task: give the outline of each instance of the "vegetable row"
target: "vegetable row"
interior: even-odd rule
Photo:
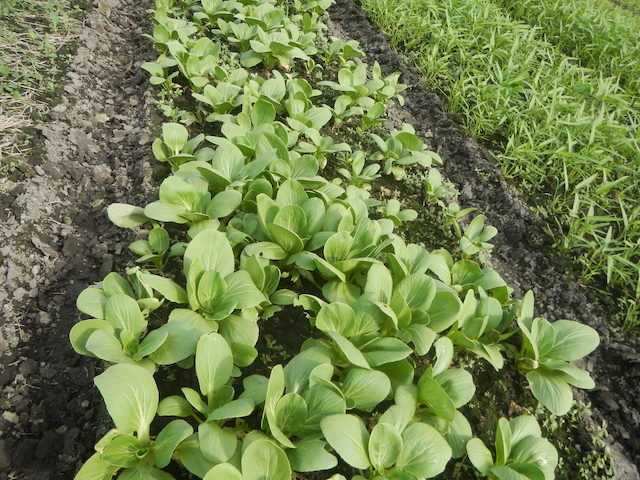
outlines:
[[[494,457],[459,410],[475,395],[474,379],[460,359],[472,352],[500,371],[506,358],[514,361],[529,383],[533,394],[555,414],[567,413],[572,403],[571,387],[592,388],[590,374],[568,363],[590,353],[598,344],[598,333],[586,326],[563,320],[552,323],[534,316],[532,294],[514,302],[504,281],[489,267],[482,268],[472,257],[491,246],[487,242],[496,232],[478,215],[463,233],[456,223],[463,258],[456,261],[450,252],[405,243],[393,229],[419,215],[393,199],[381,206],[366,187],[380,174],[402,175],[404,168],[426,168],[431,199],[442,202],[443,182],[431,165],[441,159],[427,150],[408,124],[383,138],[380,131],[370,137],[378,152],[372,155],[335,141],[326,133],[348,125],[362,134],[383,122],[386,105],[402,91],[397,75],[382,77],[379,67],[353,61],[359,54],[354,44],[323,40],[321,15],[331,2],[292,3],[244,0],[157,1],[153,38],[161,57],[144,67],[164,92],[163,111],[207,132],[192,136],[182,123],[166,122],[153,146],[154,155],[173,171],[159,186],[159,199],[145,206],[114,204],[108,210],[113,223],[130,229],[148,225],[147,238],[130,244],[139,264],[122,275],[114,272],[80,294],[77,307],[91,318],[77,323],[69,334],[76,352],[101,359],[110,366],[94,379],[116,427],[96,443],[96,452],[76,475],[76,479],[170,479],[182,468],[202,479],[289,480],[295,472],[323,472],[332,479],[423,479],[441,474],[451,459],[467,455],[481,474],[495,479],[518,473],[532,479],[552,479],[559,456],[531,415],[498,422]],[[273,365],[268,376],[253,371],[261,325],[285,308],[304,312],[297,321],[310,321],[315,333],[285,365]],[[163,395],[153,377],[164,368],[182,369],[180,394]],[[325,164],[341,161],[341,182],[323,177]],[[334,76],[314,84],[308,80],[321,63]],[[198,103],[189,111],[179,99],[190,96]]]

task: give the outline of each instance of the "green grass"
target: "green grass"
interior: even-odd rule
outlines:
[[[610,1],[602,0],[596,0],[597,2],[602,3],[607,3],[611,4],[617,8],[627,11],[631,15],[640,15],[640,0],[614,0]]]
[[[635,17],[631,18],[626,14],[607,5],[589,0],[558,0],[552,1],[530,0],[497,0],[496,3],[504,8],[511,17],[541,28],[545,38],[552,43],[564,54],[578,59],[581,65],[596,70],[605,76],[619,78],[622,86],[633,94],[640,92],[640,42],[637,33],[640,29],[640,23]]]
[[[0,160],[9,156],[24,156],[28,150],[23,133],[24,129],[32,124],[33,117],[46,111],[49,107],[43,99],[45,95],[55,90],[55,78],[61,72],[59,53],[60,48],[75,39],[74,33],[80,26],[78,9],[71,7],[69,0],[1,0],[0,5],[0,134]]]
[[[495,4],[487,0],[445,0],[441,2],[388,0],[364,0],[363,6],[381,28],[391,36],[393,45],[412,58],[431,87],[448,96],[450,111],[465,116],[467,128],[474,136],[492,141],[500,140],[503,151],[498,157],[505,175],[535,200],[539,212],[560,226],[564,235],[555,242],[559,248],[574,252],[584,267],[585,280],[601,278],[625,290],[624,306],[628,309],[626,324],[631,327],[637,323],[637,300],[640,296],[640,207],[638,203],[638,185],[640,181],[640,118],[636,95],[624,89],[617,76],[610,76],[605,72],[584,68],[576,58],[567,56],[545,38],[541,29],[513,19]],[[612,65],[627,58],[624,54],[609,60]]]

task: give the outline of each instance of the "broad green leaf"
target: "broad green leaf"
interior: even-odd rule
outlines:
[[[207,421],[213,421],[244,417],[250,415],[253,411],[255,406],[254,401],[250,398],[241,398],[232,401],[216,409],[207,417]]]
[[[287,437],[291,437],[297,433],[303,425],[307,416],[307,406],[303,397],[295,393],[288,393],[281,398],[276,405],[274,418],[277,426]]]
[[[267,230],[271,239],[280,246],[285,251],[289,253],[295,253],[304,249],[304,243],[300,236],[295,232],[292,231],[277,224],[272,223],[267,226]]]
[[[490,472],[496,479],[501,480],[531,480],[526,476],[520,473],[508,466],[497,465],[491,468]]]
[[[111,480],[119,468],[119,467],[108,463],[101,458],[100,453],[94,453],[84,464],[73,480]]]
[[[437,335],[435,331],[424,325],[409,325],[403,330],[410,335],[410,340],[414,345],[417,354],[421,356],[428,353]]]
[[[190,417],[194,412],[190,403],[183,397],[176,395],[172,395],[161,400],[157,412],[159,416],[167,416]]]
[[[162,138],[167,147],[171,149],[174,154],[180,153],[182,149],[188,140],[188,131],[183,125],[175,123],[165,123],[162,127]]]
[[[545,474],[538,466],[532,463],[521,463],[519,464],[511,464],[508,466],[497,466],[492,468],[491,471],[499,480],[545,480]]]
[[[317,366],[325,364],[331,365],[331,356],[329,350],[325,348],[316,347],[312,347],[301,352],[291,359],[284,368],[286,391],[290,393],[302,393],[308,388],[309,382],[309,377],[311,373]]]
[[[267,300],[263,293],[257,288],[248,272],[244,270],[238,270],[225,278],[227,285],[226,299],[237,301],[237,308],[241,309],[254,307]]]
[[[216,219],[225,217],[233,213],[240,204],[242,200],[242,194],[235,190],[227,190],[217,193],[208,204],[206,212],[211,219]]]
[[[274,107],[270,101],[259,99],[253,106],[251,110],[251,117],[253,125],[255,126],[263,124],[268,124],[272,123],[275,119],[276,115],[276,111]]]
[[[291,476],[291,467],[288,459],[284,451],[269,440],[259,440],[250,444],[244,451],[242,457],[242,473],[245,480],[290,480]]]
[[[498,422],[498,427],[496,431],[496,438],[495,442],[496,448],[496,465],[504,465],[510,456],[513,444],[512,441],[512,434],[508,420],[504,418],[500,418]]]
[[[488,475],[494,464],[491,452],[479,438],[473,438],[466,444],[466,449],[469,459],[476,469],[485,476]]]
[[[346,411],[346,404],[343,395],[336,389],[323,385],[319,384],[313,386],[302,394],[306,402],[308,410],[307,417],[304,427],[303,432],[320,432],[320,423],[323,418],[329,415],[336,414],[344,414]]]
[[[312,258],[319,272],[327,279],[333,279],[337,278],[341,282],[346,282],[346,278],[345,274],[341,269],[334,265],[330,263],[321,257],[312,253],[307,256]]]
[[[440,386],[438,382],[425,373],[418,382],[419,392],[419,401],[427,406],[438,416],[449,422],[453,421],[456,409],[454,403],[449,397],[446,391]]]
[[[447,394],[453,403],[456,409],[466,405],[472,399],[476,389],[473,380],[473,376],[467,371],[463,369],[449,369],[434,377],[436,381],[443,389]]]
[[[427,310],[431,304],[436,294],[436,289],[434,280],[426,275],[422,274],[410,274],[398,283],[396,290],[403,296],[411,310],[417,309],[420,310]]]
[[[431,252],[431,259],[429,269],[446,285],[452,285],[451,270],[453,266],[453,261],[449,252],[443,249],[442,249]]]
[[[323,434],[329,443],[345,462],[356,468],[366,469],[371,466],[368,455],[369,434],[363,421],[358,417],[354,415],[342,414],[336,414],[325,417],[320,423]]]
[[[210,396],[225,384],[230,379],[233,367],[233,359],[231,350],[226,340],[220,334],[212,333],[207,335],[203,335],[198,342],[196,356],[195,367],[201,393],[206,396]]]
[[[437,360],[433,368],[433,376],[436,376],[448,369],[452,362],[454,350],[452,341],[447,337],[441,337],[436,341],[434,346]]]
[[[324,248],[324,257],[328,262],[333,263],[346,259],[351,251],[354,240],[352,236],[347,232],[337,232],[327,239]]]
[[[358,366],[366,369],[370,369],[370,367],[362,353],[347,339],[335,332],[331,331],[327,331],[326,334],[332,339],[349,362],[356,366]]]
[[[78,310],[91,316],[96,319],[104,319],[104,310],[108,299],[103,290],[92,287],[88,287],[81,292],[76,301],[76,305]]]
[[[228,463],[220,463],[207,472],[203,479],[204,480],[244,480],[242,474],[237,468],[232,465]]]
[[[519,442],[513,449],[511,455],[512,461],[517,464],[520,463],[524,464],[529,463],[536,465],[543,471],[545,480],[554,480],[554,471],[558,462],[558,454],[556,449],[546,438],[526,437]]]
[[[322,228],[324,221],[326,209],[326,205],[320,198],[312,197],[302,205],[302,207],[305,213],[307,221],[306,230],[307,228],[307,235],[312,235],[318,233]]]
[[[377,367],[389,363],[397,362],[404,359],[412,353],[412,349],[399,339],[388,337],[380,337],[359,348],[368,363],[371,367]]]
[[[237,343],[231,345],[231,348],[233,356],[233,363],[239,367],[247,367],[252,364],[255,359],[257,358],[258,354],[257,350],[253,347],[249,345]]]
[[[122,294],[117,294],[109,297],[105,309],[105,320],[111,324],[117,332],[124,330],[128,330],[138,336],[147,327],[147,323],[136,301],[128,295]]]
[[[393,289],[393,280],[389,271],[383,264],[373,264],[370,268],[367,274],[367,279],[364,291],[373,293],[376,299],[381,302],[388,303],[390,302]]]
[[[258,405],[264,402],[267,395],[267,386],[269,382],[269,379],[260,375],[250,375],[242,380],[243,391],[240,395],[240,398],[250,398],[254,404]]]
[[[445,438],[452,449],[452,458],[460,458],[465,455],[467,442],[472,439],[473,435],[471,426],[465,416],[460,411],[456,411],[455,414],[454,421],[449,424],[449,428],[447,432],[442,435]]]
[[[83,348],[90,353],[90,355],[112,363],[134,363],[134,360],[124,353],[122,345],[113,333],[100,329],[92,331]]]
[[[127,469],[122,472],[118,477],[119,480],[174,480],[172,476],[168,473],[154,467],[150,466],[139,468]]]
[[[156,252],[160,254],[164,254],[168,250],[170,246],[170,239],[167,231],[163,228],[159,227],[154,227],[149,233],[149,241],[150,245],[154,252]]]
[[[166,340],[168,336],[168,331],[159,329],[151,331],[146,335],[135,353],[131,358],[136,361],[138,361],[156,351]]]
[[[332,113],[330,109],[325,107],[315,107],[306,111],[305,114],[311,121],[314,129],[319,130],[330,121],[332,117]]]
[[[301,184],[298,181],[289,179],[284,182],[283,183],[278,190],[276,197],[276,203],[281,208],[290,205],[295,205],[302,206],[309,198]]]
[[[538,400],[555,415],[563,415],[569,411],[573,401],[573,396],[571,388],[568,383],[564,380],[562,372],[550,371],[532,370],[526,374],[533,395]]]
[[[186,214],[193,213],[191,214],[196,215],[192,212],[190,212],[191,206],[186,207],[163,203],[162,201],[156,201],[148,204],[144,209],[145,215],[152,219],[163,222],[170,222],[180,224],[185,224],[189,222],[189,218],[186,218]],[[196,196],[192,195],[193,197],[194,206],[198,200]],[[202,218],[199,220],[204,220],[208,218],[206,215],[202,214]],[[193,194],[192,189],[186,189]]]
[[[337,458],[325,450],[325,442],[318,440],[311,439],[311,440],[303,439],[297,443],[295,449],[290,449],[286,452],[293,470],[299,472],[310,472],[328,470],[337,466],[338,462]]]
[[[595,387],[595,383],[588,372],[572,365],[564,361],[554,361],[551,360],[544,362],[540,368],[546,370],[550,370],[564,373],[565,374],[562,378],[569,384],[579,388],[590,389]]]
[[[208,421],[198,425],[198,437],[200,448],[204,457],[211,462],[218,463],[226,462],[233,455],[236,450],[238,441],[234,432],[220,427],[213,421]]]
[[[352,408],[356,408],[362,410],[368,410],[373,408],[385,399],[391,390],[391,384],[389,378],[383,373],[376,370],[370,370],[355,368],[348,372],[344,380],[342,387],[342,391],[347,401],[347,405],[352,405]]]
[[[396,464],[396,467],[411,473],[418,478],[431,478],[441,473],[445,468],[452,455],[451,449],[443,437],[432,427],[423,423],[414,423],[406,428],[401,434],[404,445],[403,450]]]
[[[378,423],[373,429],[371,433],[368,445],[368,456],[373,467],[378,471],[383,471],[396,463],[404,447],[402,438],[400,433],[392,424],[386,423]]]
[[[280,209],[273,219],[273,223],[302,237],[305,235],[306,225],[306,215],[303,209],[297,205],[286,205]]]
[[[405,409],[398,405],[392,405],[383,413],[378,422],[378,424],[387,423],[393,425],[396,430],[401,433],[412,421],[412,415]]]
[[[112,440],[104,449],[102,453],[102,458],[110,464],[125,468],[131,468],[135,467],[141,462],[141,458],[136,454],[144,449],[138,439],[132,435],[119,435]],[[145,454],[149,452],[145,448],[144,450]]]
[[[179,457],[182,464],[188,471],[200,478],[204,477],[216,464],[206,459],[203,455],[198,441],[199,435],[198,433],[194,433],[178,445],[176,452]]]
[[[117,294],[123,294],[129,296],[133,298],[136,296],[128,281],[119,274],[115,272],[112,272],[105,277],[103,281],[103,287],[104,293],[108,298]]]
[[[209,412],[208,404],[204,402],[200,394],[196,391],[190,388],[186,387],[182,387],[181,390],[186,399],[191,406],[204,415],[207,415]]]
[[[152,375],[145,369],[137,366],[126,364],[119,364],[110,367],[103,373],[93,380],[103,396],[109,413],[120,432],[126,435],[136,433],[141,442],[148,441],[149,427],[155,416],[158,404],[159,396],[157,387]]]
[[[518,313],[519,320],[521,320],[529,328],[533,319],[534,311],[534,295],[532,291],[527,291],[520,302]]]
[[[598,333],[591,327],[576,322],[565,320],[559,320],[551,324],[556,333],[556,342],[552,349],[544,355],[549,358],[568,361],[576,360],[592,352],[598,345],[600,341]]]
[[[159,468],[164,468],[170,463],[172,455],[179,443],[193,434],[193,428],[185,420],[174,420],[164,427],[158,435],[155,441],[155,449],[154,458],[155,466]]]
[[[280,207],[274,200],[267,195],[263,193],[259,193],[256,197],[257,211],[259,220],[262,230],[266,232],[269,224],[273,223],[275,217],[279,211]]]
[[[150,219],[144,214],[144,210],[143,208],[131,205],[119,203],[110,204],[107,210],[108,216],[112,223],[121,228],[133,228],[146,222]]]
[[[201,335],[210,333],[218,328],[216,322],[207,322],[199,313],[192,311],[194,310],[175,308],[169,315],[168,323],[175,322],[182,324],[188,327],[198,334],[198,338]]]
[[[198,208],[204,195],[208,195],[208,193],[198,191],[192,184],[185,181],[177,176],[169,176],[161,183],[159,191],[159,202],[164,205],[177,208],[176,212],[184,213],[199,212]],[[153,218],[149,213],[147,206],[145,209],[145,215]]]
[[[276,417],[277,405],[283,395],[285,386],[284,375],[284,371],[282,365],[277,365],[272,369],[267,388],[263,418],[263,428],[268,425],[273,436],[283,445],[290,448],[296,448],[285,434],[279,428]]]
[[[534,417],[529,415],[521,415],[509,421],[510,429],[512,433],[512,444],[515,445],[523,439],[530,436],[537,437],[541,437],[542,433],[539,425]]]
[[[330,331],[338,333],[343,336],[348,337],[351,335],[355,321],[355,314],[352,308],[347,304],[339,302],[333,302],[321,308],[321,309],[316,318],[316,327],[325,332]]]
[[[230,345],[239,344],[253,346],[257,343],[259,335],[259,329],[257,321],[236,315],[232,315],[217,323],[219,324],[219,332],[226,340]]]
[[[341,302],[349,304],[355,302],[360,295],[360,290],[355,284],[339,281],[329,281],[324,284],[322,288],[322,293],[325,299],[330,302]]]
[[[96,330],[105,330],[107,334],[115,338],[115,333],[114,329],[110,323],[103,320],[92,319],[90,320],[84,320],[74,325],[71,330],[69,336],[73,347],[76,352],[82,355],[90,356],[94,356],[94,354],[86,348],[87,341]]]
[[[161,276],[148,273],[141,273],[140,277],[143,282],[158,292],[168,300],[175,303],[184,304],[188,303],[188,299],[187,292],[180,286],[170,279]]]
[[[184,254],[184,265],[185,275],[189,277],[189,270],[191,265],[196,258],[199,260],[204,271],[211,270],[217,271],[223,278],[234,272],[234,256],[232,248],[225,234],[214,230],[206,230],[199,233],[189,244]]]
[[[545,357],[547,353],[552,349],[556,342],[556,336],[555,331],[551,323],[542,318],[537,318],[533,320],[531,331],[533,336],[536,340],[539,357]]]
[[[209,270],[203,273],[198,282],[197,287],[197,300],[203,311],[212,312],[220,305],[227,292],[227,283],[217,271]]]
[[[202,333],[180,322],[171,321],[151,333],[157,332],[156,335],[166,335],[164,342],[154,351],[148,354],[150,360],[160,365],[168,365],[176,363],[189,357],[195,354],[198,341]]]
[[[471,260],[460,260],[451,266],[452,284],[465,285],[471,284],[480,279],[482,275],[482,271],[479,265],[475,262]]]
[[[376,366],[375,369],[384,373],[390,379],[393,392],[400,386],[412,384],[415,373],[413,367],[409,361],[405,360],[398,361]]]
[[[430,317],[429,328],[438,333],[450,327],[456,320],[462,306],[462,303],[458,297],[452,293],[447,291],[437,291],[435,294],[432,302],[427,310]]]
[[[256,255],[261,258],[272,260],[280,260],[285,259],[288,255],[286,251],[278,244],[271,242],[256,242],[245,247],[244,253],[248,256]]]

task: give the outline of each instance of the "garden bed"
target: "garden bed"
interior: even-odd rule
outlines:
[[[74,306],[78,293],[112,271],[122,271],[131,258],[126,247],[135,238],[131,232],[114,226],[106,217],[106,207],[113,202],[144,204],[153,200],[156,174],[166,174],[151,156],[151,143],[158,134],[161,119],[153,107],[153,92],[140,65],[156,58],[149,41],[140,35],[151,31],[148,9],[153,5],[125,0],[103,0],[88,15],[75,59],[71,63],[58,101],[35,132],[34,151],[27,165],[8,176],[2,183],[1,283],[2,313],[2,418],[0,422],[0,475],[17,479],[70,478],[92,453],[94,443],[112,426],[91,379],[104,368],[99,362],[76,355],[68,341],[68,332],[81,316]],[[391,123],[398,128],[404,121],[414,125],[419,136],[444,159],[444,172],[462,194],[458,200],[462,207],[476,207],[499,232],[491,258],[493,266],[515,290],[518,299],[528,290],[535,291],[537,314],[552,320],[565,318],[593,326],[601,335],[601,345],[584,363],[598,385],[594,390],[581,394],[583,402],[592,402],[592,415],[582,410],[584,428],[592,429],[606,421],[610,436],[603,434],[603,440],[614,452],[619,478],[638,478],[638,465],[631,459],[640,458],[640,409],[636,374],[640,351],[636,336],[612,326],[605,307],[591,304],[588,291],[577,282],[569,261],[554,254],[550,247],[552,241],[543,224],[511,192],[488,153],[462,131],[438,97],[421,89],[420,77],[391,52],[384,36],[377,32],[352,2],[341,0],[329,11],[331,35],[357,39],[369,65],[378,60],[385,75],[402,71],[401,81],[411,87],[404,94],[407,104],[392,111]],[[524,402],[531,402],[516,375],[506,395],[495,395],[505,403],[500,408],[513,416]],[[281,330],[263,331],[261,354],[278,357],[288,346],[287,339],[279,337]],[[587,435],[576,435],[579,448],[588,453],[594,448]],[[430,243],[409,227],[410,241]],[[392,181],[380,186],[393,192],[403,186]],[[523,395],[512,398],[515,406],[505,401],[519,389]],[[579,472],[574,459],[567,471]],[[478,387],[490,391],[488,381]]]

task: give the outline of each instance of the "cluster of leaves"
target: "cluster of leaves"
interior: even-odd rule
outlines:
[[[499,144],[497,157],[505,175],[517,180],[523,192],[541,199],[538,211],[558,223],[562,232],[556,242],[557,247],[574,253],[583,267],[586,282],[596,276],[625,290],[621,305],[627,312],[626,325],[632,328],[638,321],[640,286],[639,250],[640,212],[636,203],[640,152],[640,117],[636,107],[638,92],[636,76],[638,43],[635,22],[616,21],[589,2],[580,0],[549,2],[516,2],[508,0],[454,0],[446,2],[382,0],[363,2],[363,7],[392,39],[392,43],[416,61],[428,84],[448,96],[450,110],[464,115],[467,127],[474,136]],[[506,5],[520,17],[544,27],[530,26],[514,19],[498,5]],[[562,52],[562,43],[574,54],[597,70],[590,70]],[[557,40],[558,46],[549,43],[548,38]]]
[[[222,78],[215,70],[191,77],[189,89],[207,99],[207,87],[232,92],[227,105],[210,120],[220,124],[220,137],[200,134],[190,139],[188,130],[179,123],[167,123],[152,148],[157,159],[170,164],[173,173],[160,184],[158,200],[143,207],[116,203],[107,210],[112,221],[123,228],[151,224],[147,239],[131,244],[141,266],[129,269],[124,277],[114,272],[80,294],[77,307],[92,318],[77,323],[69,334],[75,351],[113,363],[95,380],[116,427],[96,443],[96,453],[82,466],[75,479],[172,479],[165,469],[174,462],[201,479],[289,480],[295,472],[324,472],[334,480],[355,469],[354,480],[416,480],[439,475],[451,459],[468,455],[481,474],[501,478],[506,468],[533,480],[552,478],[558,454],[541,436],[533,417],[500,421],[495,463],[460,410],[476,393],[472,375],[457,363],[458,354],[475,353],[500,370],[506,358],[514,359],[529,381],[537,398],[555,414],[565,414],[571,403],[570,385],[589,387],[589,374],[567,363],[590,352],[599,344],[596,331],[574,322],[534,319],[531,294],[519,302],[511,299],[509,288],[496,272],[470,259],[495,233],[479,216],[459,235],[464,258],[456,262],[447,250],[430,251],[394,235],[394,227],[418,216],[394,199],[382,207],[382,218],[372,219],[371,210],[379,205],[361,184],[379,171],[398,174],[400,166],[417,165],[427,168],[440,158],[427,150],[408,125],[385,140],[373,137],[381,152],[365,167],[363,155],[322,135],[329,123],[343,120],[329,108],[314,106],[315,88],[305,80],[287,72],[295,61],[278,58],[279,70],[251,73],[239,69]],[[255,25],[276,44],[327,6],[325,2],[309,2],[290,24],[273,2],[244,0],[158,1],[155,38],[164,60],[179,69],[175,80],[190,79],[179,57],[203,43],[192,35],[220,35],[236,43],[241,58],[247,51],[241,40]],[[286,365],[274,365],[268,377],[252,371],[261,324],[286,305],[301,307],[317,332]],[[375,66],[369,82],[365,66],[341,59],[338,82],[324,84],[348,99],[355,116],[379,103],[383,106],[401,90],[395,75],[384,79]],[[161,396],[153,376],[158,368],[172,364],[188,371],[180,395]],[[337,154],[351,157],[343,176],[357,181],[344,185],[321,176],[321,165]],[[152,423],[157,416],[174,418],[155,434]],[[245,62],[263,52],[250,40]],[[264,67],[274,66],[268,55]]]

